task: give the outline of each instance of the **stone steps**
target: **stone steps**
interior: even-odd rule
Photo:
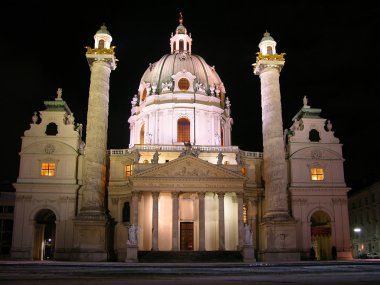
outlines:
[[[242,255],[240,251],[138,251],[138,258],[139,262],[145,263],[154,262],[172,263],[179,262],[242,262]]]

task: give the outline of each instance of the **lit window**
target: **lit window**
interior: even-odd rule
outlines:
[[[246,176],[246,172],[247,172],[245,167],[242,167],[241,170],[242,175]]]
[[[126,165],[125,167],[125,171],[126,177],[128,177],[132,175],[133,174],[133,170],[132,165]]]
[[[188,119],[184,118],[180,118],[177,123],[177,141],[180,142],[190,142],[190,122]]]
[[[189,81],[185,78],[181,78],[178,82],[178,87],[182,92],[183,90],[183,92],[188,90],[190,86],[190,85]]]
[[[320,181],[324,180],[324,173],[323,168],[319,167],[314,167],[312,168],[311,169],[311,180],[316,181]]]
[[[41,176],[55,176],[55,163],[42,163],[41,168]]]
[[[104,49],[105,43],[103,39],[101,39],[98,44],[98,48],[100,49]]]
[[[145,87],[144,89],[141,97],[141,101],[145,101],[147,95],[147,91]]]
[[[145,128],[143,124],[140,130],[140,144],[144,144],[145,130]]]

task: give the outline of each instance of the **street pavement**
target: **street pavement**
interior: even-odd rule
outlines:
[[[325,261],[268,263],[262,262],[248,264],[244,263],[137,263],[133,264],[118,262],[70,262],[48,261],[0,261],[0,284],[25,285],[33,284],[44,285],[48,284],[59,285],[76,285],[89,284],[94,285],[139,284],[152,284],[156,285],[167,284],[183,285],[194,284],[216,284],[220,285],[245,284],[266,285],[287,283],[292,284],[306,284],[310,285],[319,284],[335,285],[348,284],[380,284],[380,260]]]

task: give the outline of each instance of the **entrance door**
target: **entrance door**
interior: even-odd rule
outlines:
[[[193,250],[193,222],[181,222],[180,225],[180,250]]]

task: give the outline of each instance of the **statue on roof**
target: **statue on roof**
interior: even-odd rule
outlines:
[[[305,95],[303,98],[303,105],[304,107],[308,106],[308,99]]]
[[[154,154],[152,160],[151,158],[151,163],[153,164],[157,164],[159,160],[159,155],[160,155],[157,150],[156,150]]]
[[[62,88],[58,88],[57,91],[57,99],[61,99],[62,97]]]
[[[330,131],[332,131],[332,124],[330,120],[327,120],[327,124],[326,127],[327,125],[327,130]]]
[[[222,164],[223,158],[225,155],[220,151],[217,156],[217,160],[218,158],[217,163],[219,165],[221,165]]]

